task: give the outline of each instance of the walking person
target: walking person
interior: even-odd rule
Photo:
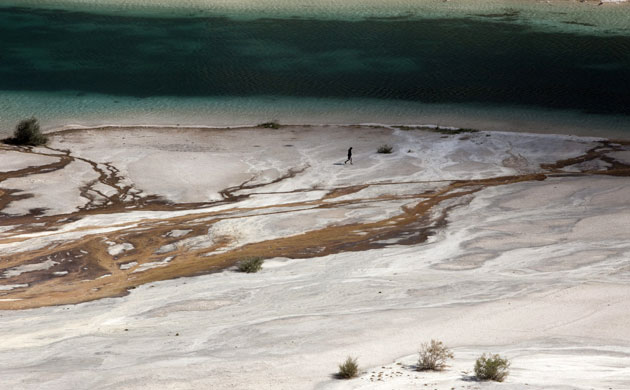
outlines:
[[[348,150],[347,155],[347,159],[344,163],[344,166],[348,161],[352,164],[351,165],[353,164],[352,159],[352,148],[351,146]]]

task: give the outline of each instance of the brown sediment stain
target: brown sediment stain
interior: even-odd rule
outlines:
[[[577,174],[597,174],[617,176],[628,176],[630,168],[630,166],[619,161],[609,156],[608,153],[627,150],[627,147],[630,146],[630,142],[614,141],[600,141],[599,145],[589,150],[585,154],[572,158],[564,159],[551,164],[541,164],[541,168],[548,171],[556,173],[564,173],[563,169],[571,166],[585,163],[591,161],[600,160],[611,165],[603,170],[582,170]]]
[[[607,156],[609,152],[626,150],[624,145],[603,142],[579,157],[541,166],[542,172],[482,179],[447,181],[431,189],[403,195],[390,194],[364,198],[340,199],[344,195],[355,194],[372,185],[420,183],[379,183],[333,188],[322,199],[238,209],[238,201],[251,195],[251,190],[263,187],[271,182],[252,184],[251,180],[222,191],[223,200],[217,202],[173,204],[154,197],[127,196],[133,188],[120,185],[122,178],[114,165],[91,162],[85,159],[99,175],[98,181],[116,189],[116,194],[106,197],[106,201],[93,201],[76,212],[60,216],[20,216],[0,224],[19,226],[0,235],[0,243],[23,241],[25,237],[12,237],[26,232],[53,231],[87,215],[146,210],[174,211],[191,210],[190,214],[174,216],[166,215],[112,225],[116,230],[105,233],[89,233],[94,227],[81,227],[87,234],[79,238],[54,240],[55,232],[46,235],[52,238],[50,244],[23,252],[14,253],[0,257],[0,286],[14,286],[9,290],[0,290],[0,309],[22,309],[53,305],[79,303],[97,299],[124,295],[132,288],[151,282],[220,271],[247,257],[265,257],[310,258],[343,252],[368,250],[393,245],[411,245],[421,243],[446,225],[449,211],[470,201],[474,193],[489,187],[539,180],[565,174],[564,168],[600,158],[610,165],[607,169],[574,173],[584,175],[600,174],[630,176],[630,167]],[[373,221],[332,225],[292,235],[242,245],[231,236],[210,236],[209,231],[214,224],[223,220],[273,214],[290,214],[305,210],[331,209],[390,201],[405,201],[398,214]],[[288,172],[271,183],[289,179],[309,168],[305,167]],[[209,206],[232,203],[236,207],[213,212]],[[115,255],[107,251],[117,244],[131,244]],[[66,165],[74,158],[69,153],[55,154]],[[91,184],[81,189],[86,195],[92,191],[95,200],[99,195]],[[175,230],[186,231],[180,238],[171,233]],[[29,173],[22,170],[25,175],[41,172],[36,166]],[[26,265],[35,270],[20,273]],[[47,169],[63,169],[55,165]],[[12,190],[4,190],[3,197]]]
[[[324,200],[332,199],[356,193],[364,189],[369,187],[369,185],[357,185],[353,186],[350,186],[342,188],[337,188],[330,191],[323,197],[323,201]]]
[[[58,161],[46,164],[35,166],[30,166],[25,168],[12,171],[0,172],[0,184],[8,179],[25,177],[40,174],[48,173],[63,169],[74,160],[69,156],[69,152],[58,154],[53,154],[36,151],[31,147],[24,147],[1,145],[0,150],[8,150],[28,154],[35,154],[45,156],[58,158]],[[1,211],[11,202],[28,198],[33,195],[23,193],[18,189],[13,189],[3,188],[0,192],[0,215],[3,219],[8,220],[7,215]],[[33,213],[31,214],[40,214],[41,209]],[[0,225],[4,224],[0,219]]]
[[[0,182],[4,181],[11,178],[16,178],[51,172],[65,168],[73,159],[70,155],[70,151],[56,151],[60,153],[48,153],[37,151],[32,147],[24,147],[0,145],[0,151],[4,150],[7,151],[14,151],[27,154],[34,154],[44,156],[60,158],[58,161],[47,164],[36,166],[29,166],[29,167],[17,170],[4,172],[0,172]]]
[[[217,213],[204,213],[161,219],[143,221],[135,226],[118,230],[114,233],[89,235],[76,240],[12,255],[2,260],[2,273],[24,264],[38,264],[51,260],[58,263],[45,271],[27,272],[6,280],[5,284],[29,286],[8,291],[1,299],[19,299],[15,301],[0,301],[0,307],[8,309],[29,308],[54,304],[76,303],[125,293],[128,289],[148,282],[201,274],[216,271],[232,265],[240,259],[249,256],[307,258],[349,251],[361,251],[378,248],[394,243],[404,245],[420,243],[445,224],[447,213],[452,205],[432,215],[428,212],[445,200],[459,198],[465,202],[467,196],[490,185],[498,185],[528,180],[543,179],[544,175],[524,175],[476,181],[455,182],[432,194],[421,193],[414,196],[419,200],[417,204],[402,209],[399,215],[373,222],[331,226],[291,236],[253,243],[229,249],[222,253],[216,253],[230,243],[229,238],[204,237],[211,225],[228,217],[215,217]],[[291,209],[280,213],[290,213],[305,208],[328,208],[336,206],[318,200],[281,205]],[[181,239],[168,234],[174,230],[190,231],[184,238],[201,237],[210,246],[198,248],[187,246]],[[115,256],[109,255],[107,241],[117,243],[130,243],[134,248]],[[134,272],[147,263],[156,263],[157,267],[140,272]],[[366,199],[344,200],[339,206],[365,202]],[[169,244],[174,246],[171,251],[157,252]],[[138,263],[127,269],[121,269],[120,265]],[[272,207],[264,206],[271,213],[278,213]],[[167,258],[171,258],[169,263],[161,263]],[[393,195],[385,200],[397,198]]]

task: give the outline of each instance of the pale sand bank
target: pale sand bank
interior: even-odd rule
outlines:
[[[50,164],[50,156],[14,163],[12,169],[0,174],[0,191],[24,190],[35,198],[14,199],[1,207],[14,213],[0,217],[1,284],[0,308],[29,307],[115,295],[121,285],[140,285],[127,295],[79,304],[1,311],[0,373],[8,389],[313,389],[407,389],[423,387],[434,389],[552,389],[629,388],[630,342],[629,233],[627,146],[569,136],[482,132],[456,134],[377,127],[328,126],[273,129],[147,129],[77,130],[53,134],[49,149],[37,148],[33,152],[54,155],[68,164],[51,172],[34,170],[20,177],[9,177],[25,165]],[[432,338],[442,339],[455,350],[456,359],[445,373],[417,373],[412,367],[419,344]],[[499,352],[513,359],[512,373],[505,384],[471,382],[472,362],[483,352]],[[256,253],[271,257],[257,275],[229,272],[154,282],[208,270],[208,264],[227,265],[235,258]],[[348,355],[356,355],[366,374],[350,382],[332,379],[337,364]],[[354,165],[342,165],[348,145],[354,146]],[[374,153],[383,142],[395,147],[391,156]],[[22,215],[35,205],[50,208],[38,215]],[[0,158],[13,160],[18,151],[2,149]],[[49,186],[29,186],[32,180]]]

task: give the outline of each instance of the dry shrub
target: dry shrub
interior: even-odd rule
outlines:
[[[443,370],[446,366],[446,362],[454,357],[452,351],[445,346],[441,341],[431,340],[431,342],[421,344],[417,368],[418,371],[430,370],[439,371]]]
[[[257,127],[267,128],[274,129],[279,129],[281,126],[278,121],[274,121],[271,121],[258,124]]]
[[[255,273],[261,270],[264,259],[259,257],[255,257],[253,258],[249,258],[242,261],[238,263],[237,269],[239,272],[250,273]]]
[[[391,154],[393,151],[393,146],[386,144],[382,145],[377,149],[378,154],[379,153],[384,154]]]
[[[474,369],[476,377],[480,380],[490,380],[499,382],[503,382],[509,373],[510,363],[508,359],[504,358],[497,354],[490,354],[486,355],[485,353],[476,360]]]
[[[36,146],[45,144],[47,141],[47,137],[41,133],[38,121],[34,116],[20,121],[14,130],[13,137],[3,140],[5,143],[17,145],[23,145]]]

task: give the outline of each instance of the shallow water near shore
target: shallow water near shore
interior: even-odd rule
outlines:
[[[246,20],[223,17],[167,18],[95,14],[80,12],[19,8],[0,8],[1,61],[0,72],[0,125],[5,135],[21,117],[33,115],[40,117],[46,129],[67,124],[206,124],[227,125],[248,124],[274,119],[290,123],[436,123],[466,127],[474,125],[485,129],[554,132],[625,138],[630,125],[630,35],[609,36],[545,31],[513,22],[508,16],[479,20],[472,18],[377,18],[357,20],[329,20],[273,18]]]
[[[405,20],[428,18],[469,18],[477,20],[495,20],[512,22],[558,32],[577,32],[592,35],[630,35],[630,5],[624,2],[608,4],[601,8],[598,0],[584,0],[579,2],[571,0],[454,0],[447,1],[437,0],[176,0],[0,0],[0,7],[26,7],[95,13],[112,16],[168,17],[196,18],[209,17],[227,17],[240,20],[253,20],[263,18],[337,20],[355,21],[364,19]]]

